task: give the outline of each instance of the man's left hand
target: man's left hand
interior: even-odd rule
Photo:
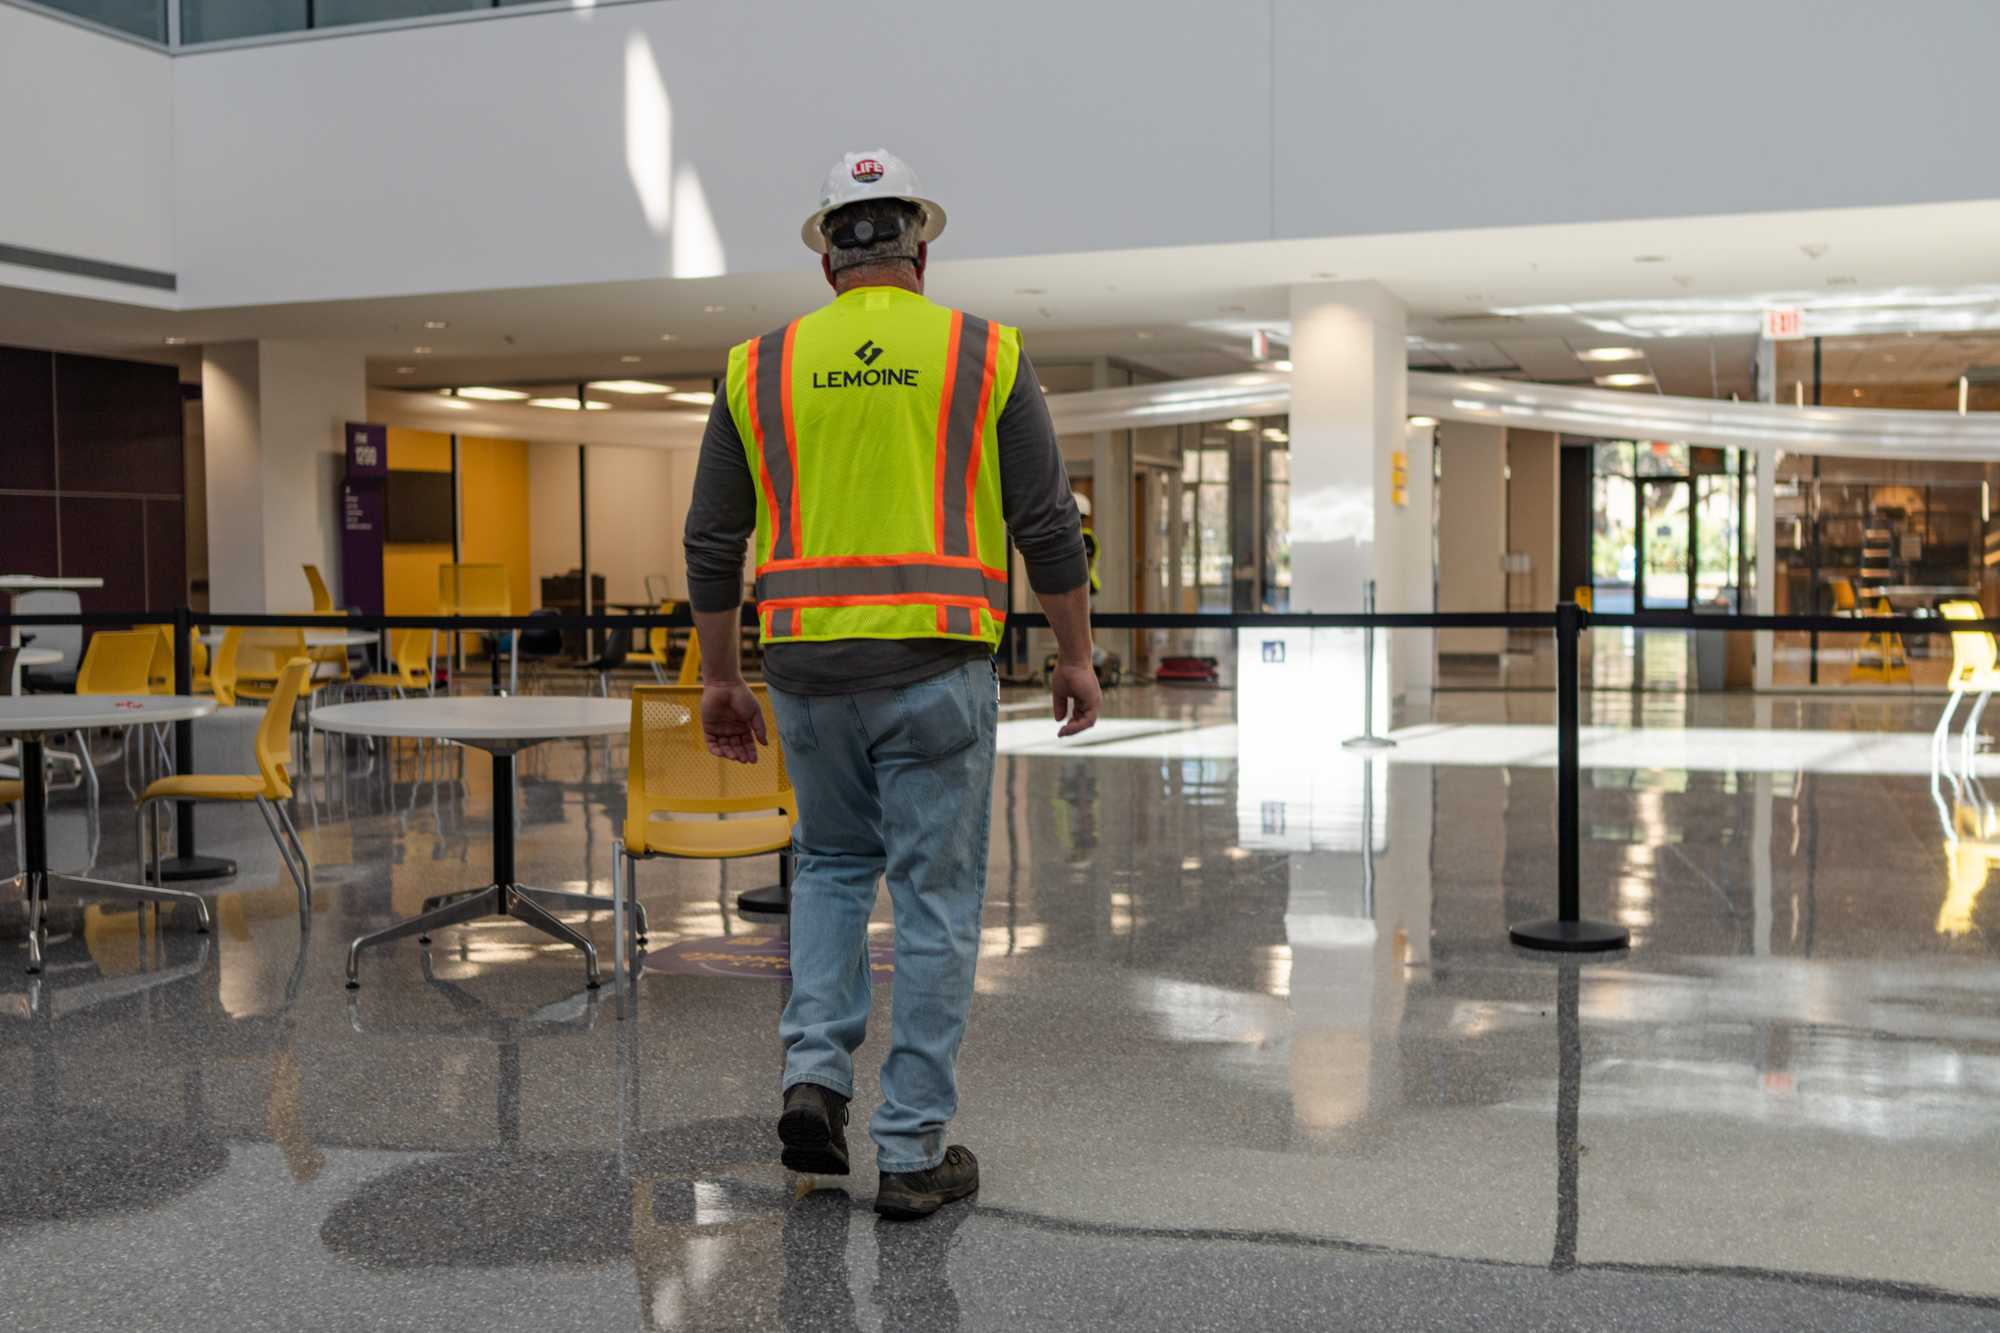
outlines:
[[[739,680],[732,683],[709,683],[704,689],[701,704],[701,720],[707,748],[712,755],[746,764],[758,763],[758,746],[769,743],[763,711],[756,697],[746,684]]]

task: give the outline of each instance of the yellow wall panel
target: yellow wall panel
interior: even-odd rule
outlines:
[[[393,470],[447,472],[451,470],[450,436],[446,434],[391,427],[388,432],[388,467]]]
[[[537,605],[531,582],[531,532],[528,446],[525,441],[460,437],[460,469],[461,559],[468,564],[502,564],[508,569],[513,611],[522,615]]]

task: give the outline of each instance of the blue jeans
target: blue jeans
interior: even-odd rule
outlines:
[[[892,998],[891,1046],[880,1073],[883,1103],[870,1123],[882,1172],[926,1170],[943,1160],[945,1127],[956,1110],[955,1062],[971,1003],[984,898],[998,706],[997,678],[990,660],[975,659],[946,673],[911,685],[837,696],[770,695],[799,803],[790,922],[791,993],[781,1020],[785,1089],[805,1081],[853,1097],[853,1054],[865,1037],[872,996],[866,929],[880,877],[886,877],[894,910],[896,959]]]

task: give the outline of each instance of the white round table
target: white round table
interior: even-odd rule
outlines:
[[[550,741],[583,739],[624,734],[630,726],[631,708],[628,702],[583,697],[433,696],[332,705],[314,710],[310,725],[323,731],[345,735],[446,740],[490,752],[493,764],[493,881],[486,886],[447,895],[441,905],[388,928],[358,937],[351,943],[347,964],[347,987],[357,989],[360,950],[414,934],[427,944],[430,930],[490,915],[510,916],[580,949],[586,957],[588,986],[600,984],[595,946],[585,937],[555,917],[550,908],[604,911],[611,905],[606,899],[588,894],[524,886],[516,881],[514,756],[521,750]],[[634,909],[644,934],[644,913]]]
[[[101,696],[45,695],[0,698],[0,733],[21,741],[21,780],[23,784],[23,865],[9,885],[19,885],[28,902],[30,974],[42,970],[42,913],[52,891],[83,897],[114,897],[153,902],[186,902],[195,906],[204,931],[210,922],[207,904],[198,894],[158,887],[52,874],[47,868],[44,769],[44,743],[46,738],[81,731],[189,721],[215,712],[214,698],[193,696]]]
[[[375,632],[356,630],[309,630],[304,630],[304,642],[309,649],[326,648],[345,648],[369,646],[379,643],[379,637]],[[212,630],[204,632],[198,636],[202,643],[212,646],[219,645],[224,637],[224,631]]]

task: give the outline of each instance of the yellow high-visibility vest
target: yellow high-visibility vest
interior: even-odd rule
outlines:
[[[731,349],[726,395],[756,485],[755,594],[764,642],[951,637],[997,645],[1007,608],[1007,554],[997,441],[998,417],[1013,388],[1021,354],[1018,330],[944,307],[898,287],[853,288],[789,326]]]

